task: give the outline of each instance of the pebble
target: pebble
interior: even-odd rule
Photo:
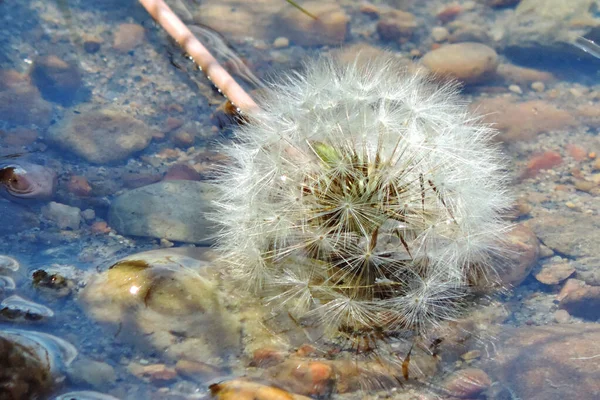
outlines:
[[[536,81],[532,83],[531,84],[531,88],[535,91],[539,93],[544,92],[546,88],[544,83],[540,81]]]
[[[186,164],[174,164],[168,169],[163,179],[164,181],[173,180],[188,180],[197,181],[201,180],[201,176],[195,169],[190,166]]]
[[[144,27],[138,24],[132,23],[125,23],[118,26],[113,39],[113,48],[122,53],[126,53],[143,43],[145,35]]]
[[[273,42],[273,47],[276,48],[284,48],[289,46],[289,39],[286,37],[285,37],[279,36],[281,37],[277,37]]]
[[[30,73],[31,78],[45,99],[65,106],[69,106],[76,102],[78,94],[82,88],[82,75],[78,67],[74,64],[68,63],[54,55],[36,58]]]
[[[500,337],[494,338],[494,355],[481,366],[497,381],[502,382],[511,388],[511,398],[556,400],[567,399],[595,399],[600,391],[600,370],[597,365],[600,352],[600,325],[593,323],[582,323],[580,324],[559,324],[539,326],[529,326],[513,329],[506,329]]]
[[[414,15],[408,12],[397,10],[389,10],[383,13],[382,13],[376,27],[378,35],[385,41],[395,41],[409,38],[417,27],[417,23]]]
[[[166,366],[165,364],[157,364],[143,365],[133,362],[127,366],[128,371],[139,378],[143,378],[148,379],[151,381],[172,381],[177,377],[177,373],[175,368]]]
[[[535,274],[535,278],[540,282],[547,285],[556,285],[570,277],[575,271],[575,268],[571,264],[567,262],[561,263],[552,263],[543,265],[540,271]]]
[[[442,386],[443,389],[451,396],[462,399],[471,399],[478,398],[479,395],[490,387],[492,382],[488,375],[483,370],[475,368],[467,368],[456,372],[446,379]]]
[[[454,44],[444,45],[425,54],[421,61],[423,65],[435,74],[445,78],[456,79],[465,83],[474,83],[484,81],[489,75],[495,71],[498,63],[496,52],[491,48],[480,43],[468,42]]]
[[[141,236],[183,242],[203,244],[210,243],[212,234],[216,233],[214,225],[206,219],[205,215],[210,209],[212,188],[208,183],[185,180],[167,180],[131,190],[115,198],[111,205],[108,217],[109,225],[124,235]]]
[[[508,90],[512,92],[518,94],[522,94],[523,92],[520,86],[513,84],[511,85],[509,85]]]
[[[336,3],[331,2],[311,1],[302,2],[302,7],[318,18],[316,20],[309,17],[301,11],[294,7],[285,7],[276,17],[276,28],[273,32],[285,32],[285,35],[291,43],[303,46],[334,45],[342,44],[345,41],[348,30],[348,23],[350,18],[343,8]]]
[[[554,316],[555,321],[558,323],[564,324],[569,323],[571,318],[569,313],[565,310],[560,309],[562,310],[559,310],[555,311]]]
[[[86,384],[96,388],[100,388],[106,385],[110,385],[116,382],[117,376],[113,367],[105,362],[88,359],[79,357],[73,362],[68,370],[69,378],[79,384]]]
[[[446,41],[449,35],[449,31],[444,27],[437,26],[439,27],[434,27],[431,32],[431,36],[435,42],[441,42]]]
[[[48,139],[55,144],[72,152],[92,163],[101,164],[119,162],[127,159],[133,154],[146,148],[150,143],[152,136],[152,131],[146,124],[124,112],[111,109],[99,109],[92,107],[80,111],[80,113],[69,115],[49,130]]]
[[[215,384],[209,387],[212,395],[218,400],[310,400],[311,398],[291,393],[279,388],[249,381],[240,379],[236,379]]]
[[[88,197],[92,191],[92,187],[84,176],[76,176],[74,175],[69,178],[69,181],[67,185],[67,189],[73,194],[77,196],[84,197]]]
[[[280,386],[288,389],[295,393],[313,397],[329,397],[334,389],[336,375],[332,366],[320,361],[310,361],[289,359],[282,363],[268,369],[267,374]]]
[[[49,220],[55,223],[59,229],[65,229],[78,230],[81,222],[81,210],[78,208],[55,202],[51,202],[42,208],[42,215]]]
[[[578,125],[577,120],[568,111],[561,109],[550,103],[542,100],[534,100],[523,102],[517,102],[511,97],[498,97],[481,100],[471,104],[471,109],[483,116],[483,122],[493,124],[500,132],[499,139],[506,142],[532,139],[540,133],[561,130]]]
[[[571,315],[594,321],[600,318],[600,287],[585,285],[570,291],[560,300],[559,307],[567,311]]]

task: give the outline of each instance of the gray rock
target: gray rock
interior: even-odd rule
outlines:
[[[165,181],[138,188],[125,193],[115,199],[112,204],[109,211],[109,225],[120,233],[126,235],[149,237],[201,244],[210,243],[214,230],[211,223],[205,219],[204,213],[209,210],[210,203],[213,194],[208,184],[201,182],[182,180]]]
[[[114,368],[110,365],[106,363],[83,358],[79,358],[73,362],[73,363],[67,371],[71,380],[76,383],[81,384],[87,384],[97,388],[106,385],[113,384],[116,380],[116,374]]]
[[[61,229],[69,229],[78,230],[81,222],[81,210],[78,208],[55,202],[51,202],[42,208],[42,215],[49,220],[54,222]]]
[[[146,148],[150,143],[152,136],[152,130],[141,121],[121,111],[106,109],[99,110],[91,109],[78,114],[71,115],[50,129],[48,138],[55,144],[76,154],[90,162],[99,164],[112,163],[125,160],[132,154]]]

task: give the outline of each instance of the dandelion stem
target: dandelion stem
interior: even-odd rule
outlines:
[[[228,98],[239,110],[245,113],[252,114],[258,110],[258,106],[249,95],[218,62],[177,16],[163,0],[138,0],[148,12],[192,58],[206,75],[222,94]]]

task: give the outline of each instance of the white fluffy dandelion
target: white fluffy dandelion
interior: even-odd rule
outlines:
[[[470,115],[452,83],[440,87],[424,75],[405,72],[389,54],[361,63],[343,64],[332,57],[324,57],[307,65],[304,74],[287,75],[282,81],[270,85],[261,104],[262,111],[236,131],[236,141],[224,147],[232,162],[222,169],[216,182],[220,194],[214,219],[223,227],[217,245],[236,276],[299,318],[316,316],[331,329],[349,331],[412,329],[419,332],[441,321],[454,317],[475,278],[493,277],[492,258],[501,251],[501,238],[507,227],[501,216],[510,205],[501,158],[491,140],[495,132]]]

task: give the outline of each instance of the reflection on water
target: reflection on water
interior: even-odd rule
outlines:
[[[352,62],[359,52],[365,60],[388,48],[409,71],[426,68],[434,72],[440,82],[458,78],[465,102],[498,130],[497,142],[504,152],[515,203],[510,218],[517,227],[508,237],[513,270],[507,281],[518,286],[481,300],[473,311],[421,338],[395,333],[382,342],[331,340],[319,326],[274,311],[230,278],[208,248],[217,233],[203,214],[212,209],[211,168],[228,162],[217,143],[231,140],[231,125],[236,123],[220,94],[136,1],[0,1],[0,269],[0,360],[14,370],[0,371],[0,398],[25,399],[33,396],[88,399],[297,398],[439,398],[540,399],[591,398],[600,391],[597,362],[600,351],[600,256],[596,253],[600,228],[600,96],[598,51],[598,0],[371,1],[339,0],[297,2],[319,18],[314,20],[283,0],[179,0],[167,1],[249,92],[283,72],[301,71],[303,59],[344,46],[339,56]],[[377,358],[367,356],[377,346]]]

